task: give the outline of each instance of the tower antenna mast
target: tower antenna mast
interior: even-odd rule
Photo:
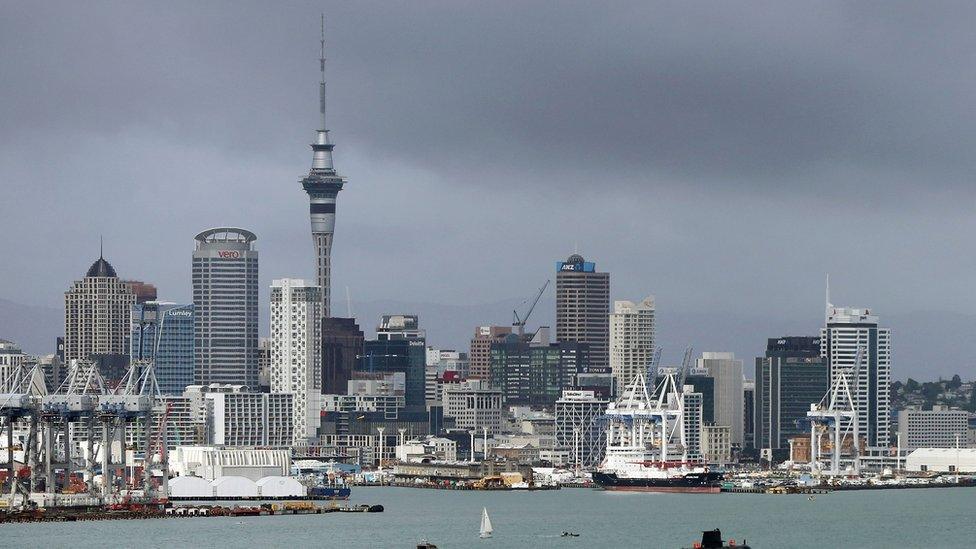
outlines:
[[[326,132],[326,93],[325,70],[325,45],[324,22],[324,12],[321,16],[320,54],[320,121],[322,130]]]

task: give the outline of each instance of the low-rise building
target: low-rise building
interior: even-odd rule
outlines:
[[[214,446],[177,446],[170,455],[169,460],[170,468],[175,475],[199,477],[210,481],[222,477],[243,477],[256,481],[267,476],[285,476],[289,474],[291,465],[291,458],[289,449],[247,448],[238,448]]]
[[[454,418],[456,428],[480,431],[487,429],[489,434],[500,432],[502,421],[503,396],[500,390],[492,389],[486,380],[469,380],[464,382],[444,387],[444,417]]]
[[[905,459],[905,467],[908,471],[921,472],[976,473],[976,449],[970,448],[919,448],[911,452]]]
[[[901,448],[909,450],[920,448],[945,448],[954,447],[958,444],[962,446],[967,445],[969,427],[968,423],[969,413],[963,410],[952,410],[939,406],[934,406],[932,410],[915,410],[907,409],[898,411],[898,430]]]
[[[731,461],[731,441],[732,431],[730,426],[722,425],[704,425],[702,428],[701,449],[704,460],[709,463],[714,463],[723,464]]]

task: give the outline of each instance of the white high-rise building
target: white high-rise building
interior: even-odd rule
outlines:
[[[655,334],[655,302],[653,296],[648,296],[638,304],[628,301],[614,301],[614,311],[610,314],[609,323],[610,338],[609,345],[609,362],[614,381],[614,392],[618,397],[640,372],[646,376],[654,354]]]
[[[889,446],[890,404],[889,400],[891,356],[890,330],[878,327],[878,317],[868,309],[838,307],[828,304],[826,326],[821,329],[821,355],[828,360],[832,384],[842,375],[850,373],[854,365],[858,347],[864,347],[864,353],[857,380],[850,379],[855,407],[858,413],[858,434],[865,439],[868,447],[885,447]]]
[[[569,451],[569,464],[590,467],[599,464],[603,459],[606,440],[604,427],[600,421],[609,403],[606,399],[598,398],[593,391],[566,390],[562,392],[562,396],[555,404],[554,430],[557,448]]]
[[[279,279],[273,281],[271,288],[271,347],[270,388],[272,393],[285,393],[294,395],[293,435],[295,444],[303,444],[317,437],[320,425],[321,397],[321,353],[319,341],[322,307],[320,288],[298,279]]]
[[[735,359],[734,353],[726,352],[704,352],[697,362],[697,367],[708,370],[708,375],[714,379],[714,424],[720,426],[728,426],[730,430],[730,442],[732,446],[742,447],[744,440],[744,418],[743,361]]]

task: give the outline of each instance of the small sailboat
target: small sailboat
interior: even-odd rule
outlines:
[[[484,539],[492,537],[492,531],[493,531],[490,519],[486,508],[483,508],[480,531],[480,538]]]

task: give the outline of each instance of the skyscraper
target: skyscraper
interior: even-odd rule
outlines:
[[[322,372],[322,394],[346,394],[348,381],[352,379],[352,372],[357,368],[360,355],[363,351],[364,335],[354,318],[341,318],[327,317],[322,320],[321,338],[322,344]]]
[[[755,448],[786,449],[791,438],[808,434],[808,430],[797,425],[797,420],[805,420],[811,404],[818,403],[829,388],[829,368],[826,360],[820,356],[820,337],[783,337],[768,339],[765,357],[756,357],[755,370],[755,405],[754,410]]]
[[[889,442],[891,344],[889,329],[879,328],[878,317],[866,309],[835,307],[828,303],[826,325],[821,331],[821,355],[828,360],[832,383],[842,375],[849,375],[854,365],[858,348],[863,347],[865,351],[856,380],[850,378],[855,407],[858,413],[859,435],[865,438],[869,447],[886,447]]]
[[[322,26],[320,64],[321,77],[319,87],[320,129],[316,131],[316,141],[311,145],[313,152],[313,160],[311,169],[307,176],[301,180],[302,186],[309,196],[311,229],[316,258],[316,285],[321,288],[322,317],[330,317],[331,277],[331,252],[335,223],[336,199],[346,180],[338,175],[334,167],[332,155],[334,147],[330,140],[326,124],[325,45],[323,15]]]
[[[614,310],[609,319],[610,334],[609,349],[609,361],[611,371],[614,377],[615,395],[619,396],[634,379],[639,372],[647,376],[654,352],[655,336],[655,305],[653,296],[648,296],[638,304],[628,301],[614,301]]]
[[[91,266],[83,279],[74,283],[65,294],[65,324],[64,353],[65,363],[74,359],[103,361],[106,357],[110,363],[126,364],[129,351],[128,344],[132,304],[137,300],[129,284],[119,279],[114,268],[101,255]]]
[[[704,352],[697,362],[698,367],[706,369],[710,377],[714,378],[714,424],[720,426],[728,426],[731,430],[731,445],[742,447],[744,440],[744,402],[743,379],[743,362],[734,358],[734,353],[720,352]]]
[[[317,438],[320,423],[322,377],[320,337],[321,315],[321,299],[319,287],[307,284],[304,280],[288,279],[273,280],[270,294],[271,342],[270,389],[272,393],[285,393],[293,395],[293,437],[297,445]]]
[[[255,234],[244,229],[231,227],[220,227],[206,230],[196,235],[192,269],[193,301],[195,312],[195,384],[206,385],[213,383],[242,384],[255,391],[258,386],[258,253],[253,244],[257,238]]]
[[[169,395],[181,395],[186,387],[194,383],[194,310],[192,304],[181,304],[153,301],[133,304],[130,343],[130,355],[133,360],[153,360],[155,365],[154,371],[161,393]]]
[[[585,261],[581,255],[573,254],[564,262],[556,262],[556,340],[560,342],[570,341],[588,344],[590,355],[590,372],[608,372],[610,280],[609,273],[595,271],[595,263]]]
[[[474,336],[471,340],[469,350],[469,377],[489,380],[491,373],[491,346],[493,342],[505,340],[505,336],[513,332],[510,326],[479,326],[475,331]]]
[[[377,340],[364,341],[360,367],[361,371],[373,373],[382,372],[401,372],[405,374],[406,386],[405,399],[407,407],[412,410],[426,409],[426,332],[421,329],[416,315],[384,315],[376,331]]]

